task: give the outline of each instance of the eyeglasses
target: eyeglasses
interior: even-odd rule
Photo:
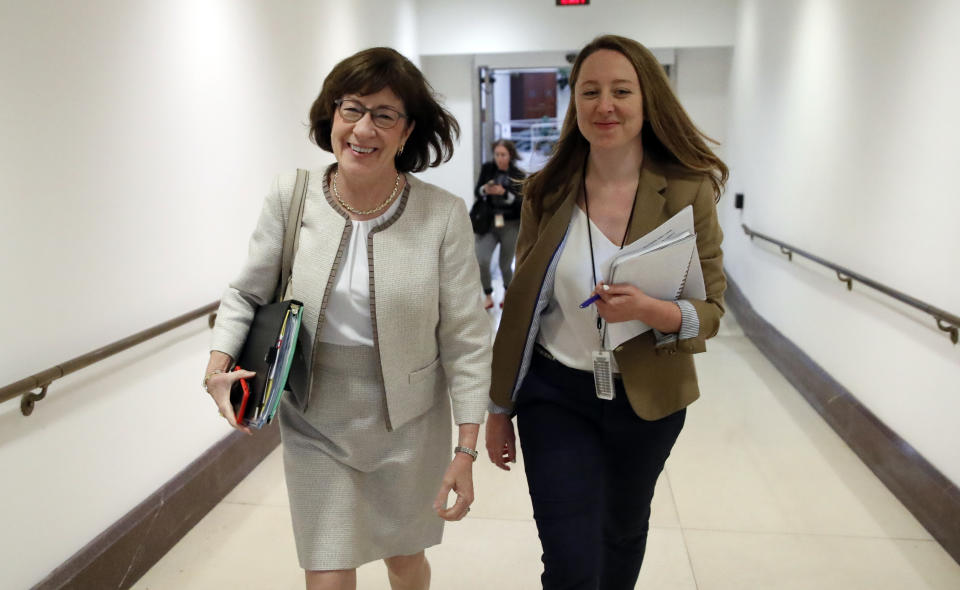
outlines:
[[[383,106],[372,108],[368,108],[358,101],[349,99],[338,99],[333,102],[338,108],[338,112],[343,119],[348,122],[356,122],[363,118],[367,112],[371,113],[372,121],[375,126],[382,129],[389,129],[394,127],[398,123],[401,118],[408,118],[406,115],[390,107]]]

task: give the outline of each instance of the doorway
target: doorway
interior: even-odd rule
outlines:
[[[541,169],[549,157],[557,140],[569,100],[568,68],[490,68],[480,65],[480,101],[481,161],[488,161],[492,159],[491,143],[499,139],[510,139],[515,143],[520,157],[518,166],[529,174]]]

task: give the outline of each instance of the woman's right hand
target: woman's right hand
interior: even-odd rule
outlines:
[[[486,447],[489,459],[501,469],[509,471],[508,462],[516,463],[516,442],[513,424],[509,414],[489,414],[486,423],[485,431]]]
[[[241,379],[250,379],[257,374],[251,371],[241,370],[214,374],[207,379],[207,390],[219,409],[220,415],[227,420],[230,426],[252,436],[251,428],[238,424],[230,399],[230,393],[234,383]]]

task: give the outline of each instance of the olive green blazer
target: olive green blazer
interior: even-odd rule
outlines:
[[[707,175],[657,161],[647,153],[641,168],[634,213],[627,244],[651,231],[688,205],[693,206],[697,244],[706,287],[706,300],[690,300],[699,315],[699,332],[696,337],[672,341],[658,346],[652,330],[622,344],[614,352],[631,406],[640,418],[654,420],[667,416],[687,406],[700,396],[692,354],[706,351],[705,340],[716,334],[724,311],[723,302],[726,281],[722,268],[722,232],[718,221],[712,185]],[[548,194],[538,206],[529,199],[524,200],[516,254],[517,268],[506,295],[503,313],[494,345],[490,397],[497,406],[511,409],[529,364],[541,312],[552,295],[552,278],[582,182],[582,169],[567,184]]]

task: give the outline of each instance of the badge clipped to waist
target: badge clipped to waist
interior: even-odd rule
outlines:
[[[615,390],[612,366],[612,352],[605,350],[595,350],[593,353],[593,373],[597,398],[605,400],[613,400],[615,396]]]
[[[496,213],[494,216],[494,225],[496,228],[500,228],[504,227],[505,223],[504,215],[501,213]]]

